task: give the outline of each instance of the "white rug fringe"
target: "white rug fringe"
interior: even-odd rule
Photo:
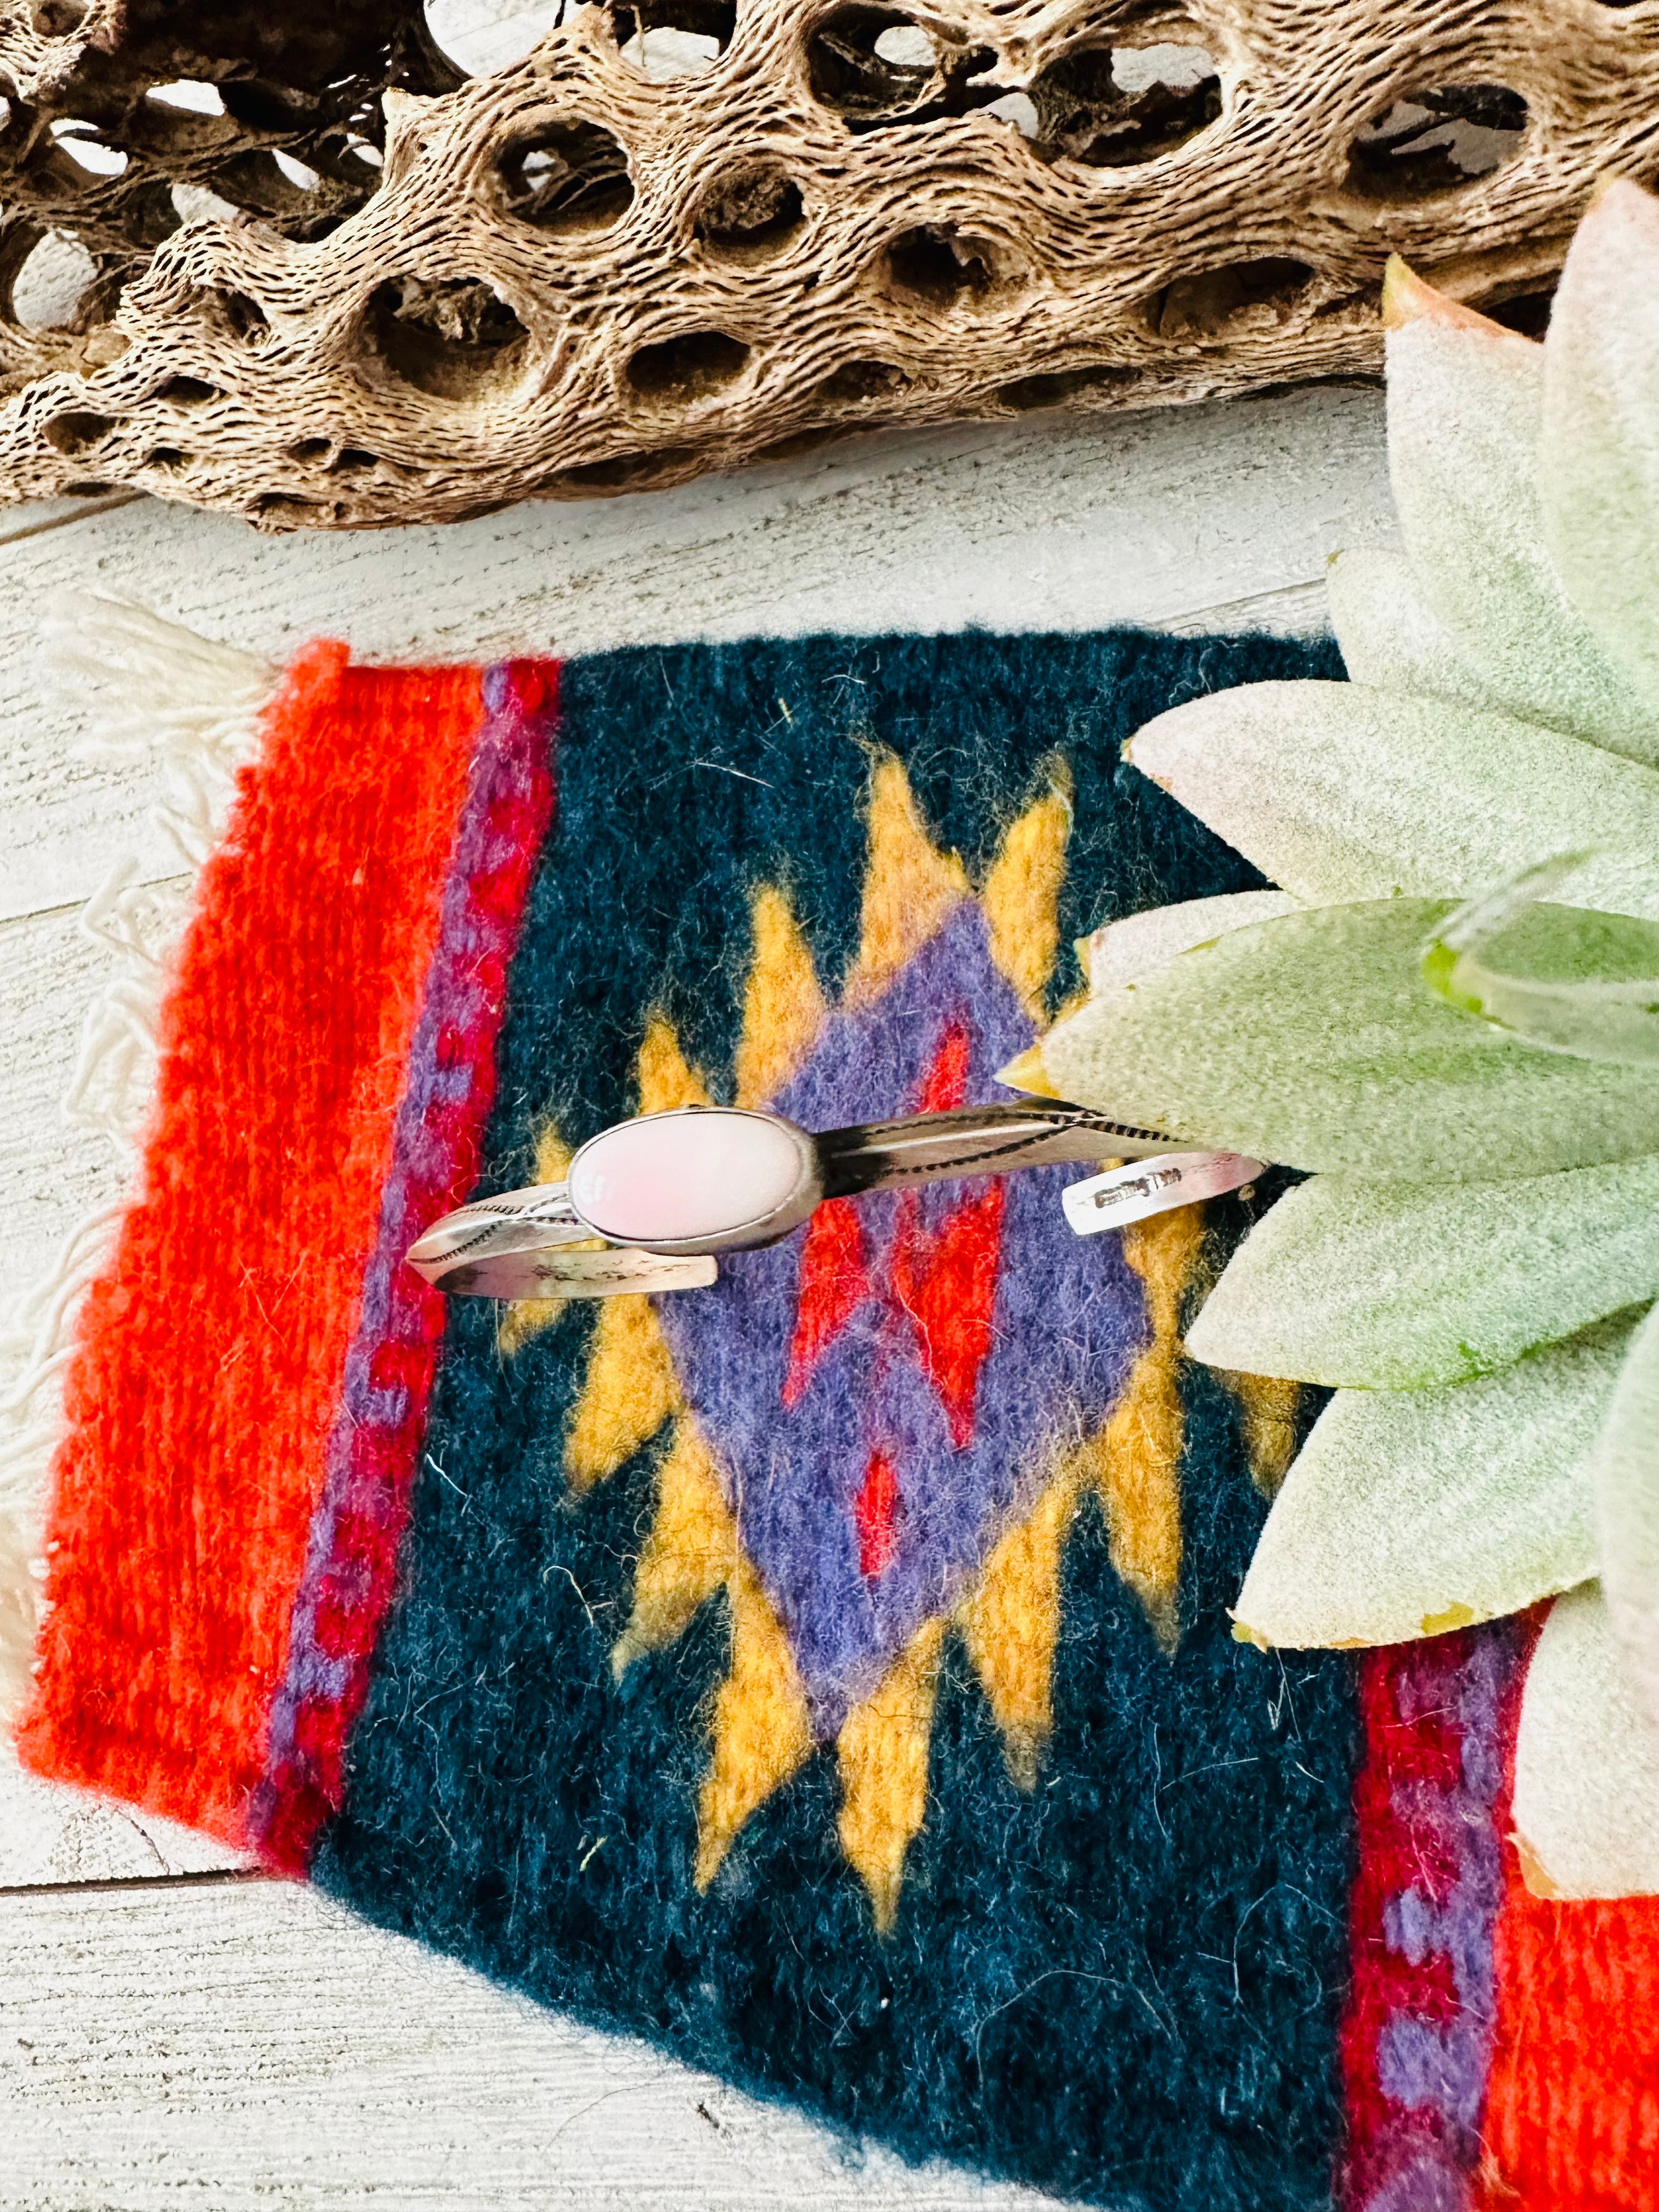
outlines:
[[[216,843],[237,767],[246,756],[258,719],[278,681],[279,670],[255,655],[206,639],[131,602],[67,590],[53,598],[41,628],[41,646],[55,672],[81,692],[90,713],[88,734],[73,749],[79,758],[156,760],[162,769],[167,794],[155,817],[171,836],[189,870],[199,868]]]
[[[159,1012],[199,868],[223,833],[238,766],[255,750],[260,717],[281,672],[256,657],[203,638],[126,601],[82,593],[61,595],[42,626],[42,650],[55,676],[84,695],[94,733],[75,750],[82,757],[155,759],[162,768],[165,797],[155,817],[179,851],[187,878],[147,884],[136,859],[120,863],[86,904],[82,929],[118,955],[118,969],[88,1013],[64,1109],[66,1117],[106,1134],[131,1169],[148,1115],[155,1077]],[[83,1295],[110,1259],[126,1201],[95,1209],[74,1226],[49,1277],[0,1308],[0,1715],[14,1710],[27,1684],[43,1604],[43,1520],[52,1462],[64,1431],[60,1380],[74,1349],[76,1320]]]
[[[156,884],[143,883],[136,860],[119,862],[84,908],[79,921],[83,933],[116,953],[119,965],[85,1017],[76,1062],[63,1104],[67,1118],[102,1133],[125,1154],[135,1147],[153,1088],[157,1047],[157,1024],[172,956],[188,913],[194,876]]]

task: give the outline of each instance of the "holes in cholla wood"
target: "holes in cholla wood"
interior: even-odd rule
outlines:
[[[186,9],[100,9],[112,20],[91,38],[82,22],[55,69],[43,71],[27,100],[11,95],[15,126],[0,132],[0,223],[31,220],[80,235],[106,274],[130,275],[180,222],[253,213],[292,238],[324,236],[376,189],[382,130],[379,97],[388,82],[428,95],[453,89],[462,77],[418,28],[418,0],[289,0],[279,9],[200,4]]]
[[[1213,58],[1201,45],[1166,35],[1145,46],[1121,43],[1075,48],[1033,80],[1028,94],[1036,112],[1035,140],[1048,159],[1065,158],[1091,167],[1126,167],[1150,161],[1188,143],[1218,118],[1224,106],[1219,74]]]
[[[835,11],[814,33],[808,45],[809,77],[816,98],[857,127],[917,106],[934,75],[933,42],[902,14],[880,6],[853,5]],[[912,33],[927,41],[927,58],[923,64],[908,60],[892,46],[893,35]]]
[[[937,64],[938,52],[933,35],[918,25],[907,21],[889,26],[875,39],[874,55],[881,63],[930,75]]]
[[[1146,161],[1185,143],[1220,116],[1224,100],[1218,65],[1185,17],[1164,9],[1142,21],[1144,40],[1076,46],[1021,89],[992,79],[998,56],[989,48],[946,45],[902,12],[868,0],[855,0],[826,17],[808,44],[809,76],[817,97],[855,131],[917,125],[983,109],[1014,126],[1046,160],[1068,159],[1089,167],[1120,167]]]
[[[227,222],[234,219],[240,211],[234,204],[205,187],[185,183],[175,183],[171,186],[169,196],[180,223],[194,222]]]
[[[227,114],[223,99],[216,85],[202,81],[180,79],[149,86],[143,96],[146,102],[173,112],[218,118]]]
[[[483,279],[471,277],[432,281],[406,276],[387,278],[369,295],[359,320],[362,365],[435,398],[460,402],[482,397],[515,377],[529,349],[529,335],[516,313]]]
[[[270,336],[269,320],[262,306],[252,296],[230,287],[215,287],[204,289],[198,296],[200,311],[222,332],[242,344],[254,349],[262,344]]]
[[[382,162],[381,93],[392,83],[420,96],[451,93],[464,78],[426,32],[419,0],[285,0],[278,9],[239,5],[88,9],[74,0],[23,0],[9,34],[0,19],[0,45],[44,34],[62,45],[24,97],[8,81],[0,104],[0,392],[19,389],[48,368],[92,373],[125,351],[129,341],[111,320],[122,289],[179,224],[252,217],[284,236],[307,242],[323,238],[377,190]],[[251,345],[263,341],[265,319],[254,301],[201,298],[219,327]],[[554,0],[494,0],[520,16]],[[491,0],[463,0],[475,16]]]
[[[1502,85],[1480,84],[1410,91],[1376,117],[1356,137],[1350,149],[1346,185],[1358,196],[1372,201],[1398,204],[1419,200],[1465,186],[1494,173],[1517,151],[1528,124],[1528,106],[1521,94]]]
[[[990,101],[983,111],[987,115],[1012,125],[1024,138],[1030,141],[1037,139],[1040,120],[1035,104],[1024,90],[1014,90]]]
[[[719,258],[749,264],[768,260],[784,250],[805,227],[805,216],[801,190],[781,160],[764,156],[738,163],[714,178],[698,199],[693,216],[693,235]]]
[[[34,375],[57,369],[82,370],[89,365],[112,361],[125,349],[127,341],[106,324],[118,291],[118,281],[102,277],[95,259],[76,238],[55,229],[45,229],[6,210],[0,212],[0,394],[9,395],[26,386]]]
[[[23,329],[33,331],[74,329],[82,305],[99,276],[95,260],[76,238],[51,230],[25,245],[25,253],[9,280],[9,318]]]
[[[321,181],[318,172],[281,148],[270,149],[270,159],[282,176],[301,193],[308,194],[316,191]]]
[[[893,398],[914,380],[908,372],[896,364],[875,359],[854,359],[842,365],[816,387],[812,396],[817,403],[834,405],[862,405]]]
[[[1018,282],[996,246],[985,239],[963,233],[950,222],[920,225],[890,240],[884,257],[888,288],[895,297],[938,312],[962,307],[974,312],[990,306],[998,294],[1012,289]]]
[[[224,396],[218,387],[204,380],[185,374],[175,374],[166,380],[152,396],[164,404],[186,409],[202,406]]]
[[[540,488],[546,494],[641,490],[651,489],[672,475],[694,465],[699,457],[696,447],[671,446],[574,465],[558,472]]]
[[[245,212],[281,226],[286,234],[310,240],[322,236],[367,198],[373,181],[341,193],[330,178],[327,187],[316,170],[282,148],[267,147],[239,153],[215,165],[212,173],[219,198],[228,196],[234,212]]]
[[[94,125],[79,118],[64,118],[53,121],[49,127],[56,151],[88,178],[107,179],[118,178],[127,170],[130,157],[125,150],[106,142]]]
[[[580,118],[560,118],[527,128],[510,141],[497,159],[495,173],[501,206],[514,217],[550,233],[597,233],[611,228],[631,205],[635,195],[623,148],[609,131]]]
[[[281,530],[321,526],[330,520],[338,520],[341,511],[338,502],[305,499],[289,493],[266,492],[252,500],[246,511],[249,519],[265,529]]]
[[[817,98],[855,131],[926,123],[941,117],[962,115],[1006,99],[1008,86],[972,82],[995,64],[997,56],[989,47],[946,45],[896,9],[855,0],[829,15],[814,31],[806,48],[810,82]]]
[[[714,36],[665,27],[636,34],[622,47],[623,59],[648,82],[659,84],[701,74],[714,65],[722,48]]]
[[[748,363],[750,349],[747,344],[720,330],[707,329],[685,334],[639,349],[629,360],[626,373],[628,383],[637,396],[657,404],[690,405],[715,394],[736,380]]]
[[[148,86],[138,101],[127,106],[118,125],[123,143],[130,148],[139,162],[185,184],[192,176],[205,175],[240,149],[242,132],[228,112],[218,86],[204,80],[177,79]]]
[[[1066,369],[1033,374],[999,387],[995,396],[1002,404],[1019,412],[1034,411],[1084,399],[1091,392],[1122,388],[1137,382],[1140,372],[1133,367],[1107,363],[1097,363]]]
[[[81,27],[88,11],[87,0],[35,0],[29,12],[33,27],[42,38],[62,38],[70,36]]]
[[[1234,264],[1173,281],[1150,303],[1149,319],[1157,336],[1166,340],[1203,343],[1225,340],[1246,324],[1268,320],[1286,322],[1302,306],[1315,272],[1306,263],[1287,257],[1271,256]]]
[[[351,477],[381,471],[395,476],[403,473],[398,467],[363,448],[340,445],[331,437],[318,435],[295,441],[283,449],[287,459],[310,471],[321,471],[331,477]]]
[[[77,457],[89,451],[116,427],[112,418],[90,410],[73,410],[52,416],[43,423],[42,434],[48,444],[57,452],[67,457]]]
[[[292,135],[315,114],[316,100],[297,89],[251,77],[226,80],[221,88],[221,97],[227,113],[246,130],[281,136]]]

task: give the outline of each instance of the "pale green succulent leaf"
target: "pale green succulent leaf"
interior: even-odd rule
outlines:
[[[1547,895],[1581,870],[1583,855],[1566,855],[1532,869],[1451,915],[1434,935],[1422,959],[1425,982],[1450,1006],[1482,1018],[1540,1048],[1623,1064],[1659,1062],[1659,924],[1545,901]]]
[[[1042,1066],[1056,1094],[1201,1145],[1302,1168],[1389,1179],[1460,1182],[1533,1175],[1659,1152],[1659,1087],[1649,1070],[1596,1064],[1538,1051],[1449,1008],[1422,987],[1419,949],[1449,910],[1443,902],[1404,899],[1303,910],[1230,933],[1132,983],[1098,993],[1043,1040]]]
[[[1457,1185],[1383,1184],[1347,1176],[1319,1176],[1286,1194],[1259,1222],[1230,1262],[1186,1338],[1191,1355],[1223,1369],[1356,1389],[1396,1390],[1451,1384],[1495,1370],[1601,1318],[1659,1297],[1659,1156],[1506,1182]]]
[[[1633,184],[1623,181],[1607,191],[1586,216],[1574,239],[1554,301],[1547,342],[1540,474],[1547,538],[1567,592],[1647,702],[1650,726],[1659,744],[1659,204]]]
[[[1659,1743],[1623,1673],[1602,1594],[1593,1583],[1558,1601],[1545,1624],[1523,1687],[1516,1748],[1512,1812],[1522,1864],[1528,1887],[1542,1895],[1569,1899],[1659,1893]]]
[[[1571,602],[1547,544],[1538,471],[1545,375],[1544,349],[1498,326],[1437,303],[1388,334],[1389,452],[1396,509],[1407,552],[1428,605],[1504,706],[1517,715],[1650,763],[1659,760],[1659,730],[1647,702],[1605,653],[1584,613]]]
[[[1632,1332],[1629,1322],[1609,1322],[1478,1381],[1443,1389],[1395,1392],[1339,1392],[1320,1416],[1273,1504],[1234,1612],[1242,1632],[1270,1645],[1370,1645],[1395,1643],[1509,1613],[1594,1575],[1596,1563],[1587,1454],[1608,1404]]]
[[[1399,550],[1361,546],[1334,556],[1327,568],[1327,594],[1331,623],[1351,682],[1382,690],[1453,701],[1479,708],[1502,711],[1504,702],[1492,690],[1455,639],[1427,606],[1407,556]]]
[[[1630,1681],[1650,1726],[1659,1730],[1659,1309],[1656,1309],[1637,1333],[1590,1462],[1602,1584]]]
[[[1438,700],[1408,697],[1350,684],[1303,680],[1240,687],[1186,703],[1146,725],[1127,746],[1126,757],[1297,900],[1309,905],[1407,894],[1471,898],[1565,848],[1594,849],[1574,893],[1586,906],[1659,919],[1659,772],[1532,724]]]
[[[1182,952],[1228,932],[1294,910],[1297,903],[1286,892],[1267,890],[1223,895],[1150,908],[1103,926],[1077,944],[1092,990],[1120,984],[1165,964]]]

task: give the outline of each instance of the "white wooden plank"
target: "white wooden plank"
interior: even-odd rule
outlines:
[[[0,507],[0,544],[14,543],[88,520],[124,506],[137,503],[148,496],[142,493],[125,490],[96,496],[58,497]]]
[[[164,2212],[187,2202],[223,2212],[313,2211],[375,2203],[413,2212],[580,2206],[586,2212],[768,2212],[787,2204],[818,2211],[1035,2212],[1053,2200],[942,2166],[912,2170],[883,2150],[851,2145],[787,2110],[757,2103],[629,2040],[605,2037],[545,2014],[447,1961],[362,1925],[308,1892],[258,1881],[224,1886],[40,1893],[1,1899],[0,2206],[51,2212],[118,2205],[123,2212]]]
[[[115,969],[115,955],[83,936],[77,925],[78,908],[0,923],[0,1035],[5,1041],[4,1065],[0,1071],[0,1287],[33,1285],[48,1273],[66,1233],[83,1214],[121,1195],[125,1170],[121,1157],[109,1138],[68,1121],[61,1108],[75,1068],[84,1013]]]
[[[20,1771],[9,1743],[0,1753],[0,1887],[58,1887],[120,1881],[161,1881],[178,1875],[234,1868],[240,1863],[235,1854],[186,1827],[119,1808],[86,1793],[46,1783]]]
[[[281,658],[308,635],[341,633],[366,655],[472,656],[514,649],[574,652],[637,642],[829,629],[1084,629],[1124,621],[1189,627],[1218,606],[1236,623],[1315,623],[1325,560],[1343,544],[1393,538],[1379,396],[1348,388],[1309,390],[1201,408],[1115,417],[1066,416],[862,439],[800,459],[658,494],[577,505],[529,506],[465,525],[397,532],[261,538],[234,520],[143,501],[0,550],[0,817],[9,826],[0,864],[0,917],[58,906],[91,891],[113,860],[133,849],[163,873],[177,864],[144,813],[155,795],[146,771],[89,766],[70,757],[82,725],[29,650],[40,607],[63,586],[129,593],[205,632]]]
[[[428,27],[444,52],[469,75],[486,75],[511,67],[522,58],[561,19],[561,0],[537,0],[537,4],[526,6],[521,0],[428,0],[426,12]]]

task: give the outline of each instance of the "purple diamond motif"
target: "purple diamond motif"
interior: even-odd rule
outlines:
[[[1058,1449],[1099,1425],[1148,1336],[1143,1292],[1114,1235],[1079,1240],[1063,1221],[1060,1190],[1089,1170],[1061,1167],[951,1184],[842,1202],[861,1254],[803,1356],[803,1255],[827,1209],[777,1247],[727,1255],[716,1286],[659,1302],[659,1313],[686,1399],[714,1449],[744,1542],[788,1635],[819,1735],[830,1737],[921,1626],[954,1604],[1006,1526],[1031,1504]],[[1033,1026],[993,961],[983,914],[965,900],[876,1001],[830,1016],[808,1061],[771,1103],[807,1128],[826,1128],[915,1109],[947,1062],[963,1103],[1005,1097],[993,1073],[1034,1041]],[[914,1255],[943,1249],[955,1224],[979,1269],[972,1281],[952,1275],[925,1304]],[[973,1299],[985,1305],[975,1335]]]

